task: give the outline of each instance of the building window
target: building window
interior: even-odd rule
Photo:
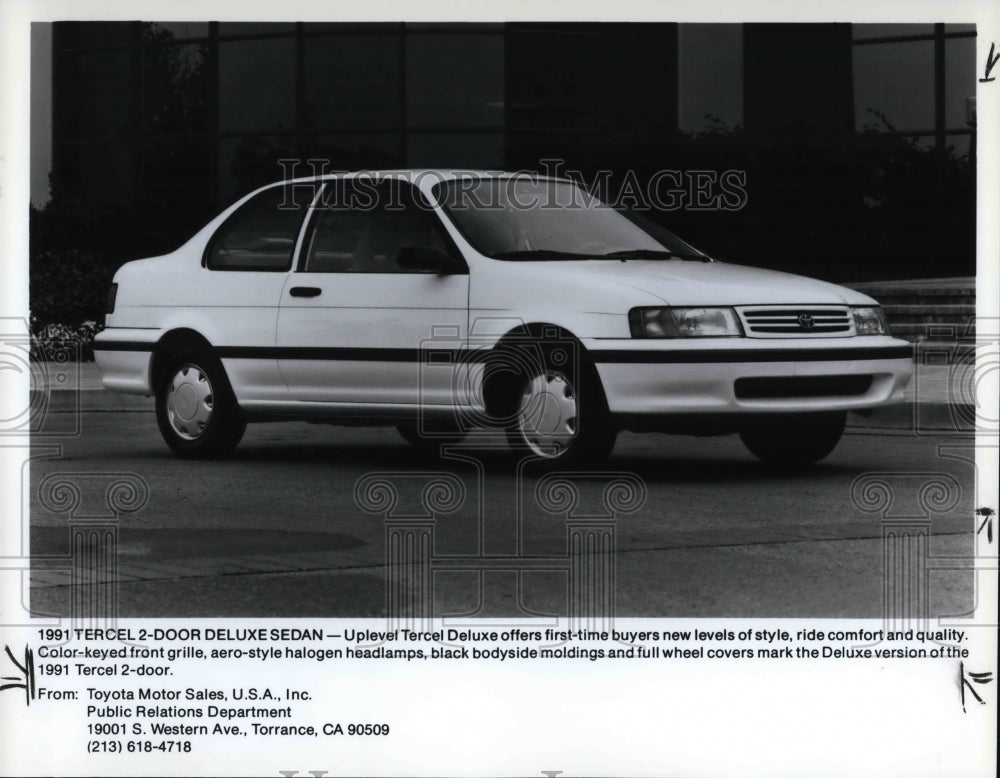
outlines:
[[[678,122],[680,130],[696,134],[711,129],[734,129],[743,125],[743,29],[741,24],[689,23],[678,25]]]
[[[504,87],[504,40],[502,31],[493,25],[479,28],[418,25],[408,29],[405,42],[405,74],[406,159],[408,165],[419,167],[501,167],[504,159],[503,136],[505,114]]]
[[[58,123],[56,131],[59,138],[76,140],[119,139],[127,137],[131,131],[132,113],[131,56],[129,50],[70,51],[62,55],[62,66],[56,71],[64,75],[64,89],[59,89],[57,94],[66,101],[57,111]]]
[[[208,75],[206,69],[209,46],[205,43],[149,46],[142,49],[143,83],[142,97],[143,109],[143,129],[150,134],[180,134],[204,132],[208,127]]]
[[[918,146],[935,147],[942,153],[950,146],[960,155],[969,152],[973,129],[966,122],[967,99],[975,95],[975,24],[854,24],[853,29],[853,59],[856,130],[908,137]]]
[[[307,131],[358,131],[381,132],[398,129],[402,119],[400,100],[401,76],[400,65],[401,55],[398,34],[363,34],[309,36],[304,38],[304,96],[302,128]]]
[[[238,41],[223,41],[218,44],[218,122],[220,132],[261,132],[292,131],[296,124],[296,102],[295,95],[296,69],[295,38],[273,38],[269,39]]]

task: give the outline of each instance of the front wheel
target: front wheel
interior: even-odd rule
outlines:
[[[168,446],[179,456],[188,458],[221,456],[231,451],[240,441],[244,433],[246,424],[238,407],[220,361],[210,354],[196,351],[177,354],[164,374],[156,395],[156,415],[160,432]]]
[[[842,436],[846,421],[846,412],[832,412],[830,413],[789,414],[753,420],[744,424],[739,433],[744,444],[757,458],[770,465],[788,468],[808,466],[823,459],[833,451]]]
[[[595,380],[567,365],[565,370],[543,365],[523,376],[516,399],[516,411],[507,429],[508,441],[514,451],[532,457],[531,468],[537,470],[552,470],[558,467],[570,467],[585,462],[595,463],[609,455],[615,443],[617,433],[600,401]]]

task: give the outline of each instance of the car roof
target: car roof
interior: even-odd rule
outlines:
[[[496,179],[524,178],[534,180],[547,180],[574,183],[571,178],[546,175],[531,171],[510,171],[470,169],[422,168],[400,168],[398,169],[385,169],[339,170],[318,175],[297,177],[280,183],[305,183],[356,178],[400,178],[418,184],[428,180],[436,182],[465,178]]]

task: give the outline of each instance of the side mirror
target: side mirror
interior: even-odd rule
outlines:
[[[404,270],[440,274],[464,274],[466,270],[464,263],[451,256],[447,251],[435,246],[408,246],[400,249],[397,259],[397,264]]]

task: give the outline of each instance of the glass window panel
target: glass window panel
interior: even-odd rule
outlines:
[[[222,132],[269,132],[293,129],[295,122],[295,40],[288,39],[239,41],[219,44],[219,127]]]
[[[142,35],[144,43],[170,42],[170,41],[193,38],[207,37],[209,33],[209,24],[205,22],[142,22]]]
[[[144,125],[147,131],[157,132],[172,131],[197,132],[206,128],[208,119],[206,62],[207,58],[207,44],[199,43],[175,46],[154,46],[143,49],[143,107]]]
[[[63,48],[96,48],[133,45],[135,25],[131,22],[64,22],[58,24],[58,45]]]
[[[976,24],[945,24],[945,33],[966,32],[976,32]]]
[[[127,135],[131,127],[132,104],[131,99],[131,52],[126,49],[60,55],[63,79],[57,90],[63,109],[57,112],[60,139],[79,138],[119,138]]]
[[[146,205],[186,212],[203,210],[212,200],[211,149],[207,143],[200,141],[172,141],[168,142],[153,142],[141,149],[141,172],[140,189]]]
[[[876,44],[853,47],[854,87],[856,130],[873,129],[878,131],[897,130],[934,130],[934,46],[933,41]]]
[[[478,169],[500,169],[504,167],[504,135],[500,132],[486,132],[482,133],[410,133],[407,138],[407,156],[405,164],[412,167],[467,168]]]
[[[255,22],[219,22],[219,36],[237,36],[271,34],[287,34],[295,31],[295,23]]]
[[[341,22],[322,23],[316,22],[304,23],[303,30],[306,35],[314,34],[361,33],[388,33],[393,32],[398,33],[401,29],[401,24],[393,22],[369,23]]]
[[[140,174],[137,183],[135,204],[143,215],[141,229],[143,233],[142,244],[148,252],[167,251],[177,247],[210,220],[218,211],[214,198],[214,188],[212,160],[213,152],[209,144],[201,141],[172,142],[152,143],[139,150]]]
[[[329,183],[323,194],[324,208],[319,211],[307,253],[305,268],[307,272],[383,273],[402,273],[415,272],[398,264],[402,249],[417,247],[434,247],[449,252],[449,242],[438,218],[433,213],[414,204],[412,189],[408,183],[394,182],[355,191],[349,182],[334,182]]]
[[[967,98],[975,97],[977,84],[975,38],[945,39],[945,108],[947,129],[960,129],[968,126],[966,108]]]
[[[404,164],[401,154],[401,132],[384,132],[382,133],[344,134],[317,136],[307,141],[302,157],[306,160],[311,159],[326,161],[325,171],[398,168]],[[301,175],[313,175],[313,169],[307,164],[303,163]],[[321,163],[317,163],[317,172],[324,172]]]
[[[710,127],[717,119],[725,128],[743,125],[744,89],[742,79],[719,79],[719,72],[741,73],[743,68],[743,30],[740,24],[696,24],[679,24],[678,34],[679,86],[678,92],[679,124],[681,131],[698,133]]]
[[[491,32],[500,33],[504,31],[505,24],[501,22],[407,22],[405,26],[408,32],[440,32],[453,34],[462,32],[473,33],[484,33]]]
[[[953,135],[947,136],[946,142],[946,146],[952,148],[956,156],[964,156],[969,153],[971,145],[971,135],[967,134]]]
[[[119,143],[96,142],[65,145],[57,153],[60,163],[58,174],[63,183],[69,183],[85,192],[89,202],[94,205],[122,205],[131,204],[134,192],[133,181],[132,155],[129,148]]]
[[[407,36],[406,49],[407,93],[407,123],[413,127],[460,128],[473,127],[502,127],[504,122],[504,43],[501,35],[412,34]]]
[[[852,33],[854,40],[860,40],[874,38],[921,35],[932,35],[934,31],[934,24],[865,24],[860,23],[852,25]]]
[[[527,131],[547,129],[555,134],[557,144],[572,142],[565,129],[629,134],[657,144],[675,128],[677,104],[676,52],[673,48],[674,31],[672,25],[647,23],[642,25],[629,23],[610,25],[569,25],[551,30],[539,25],[530,25],[512,30],[508,35],[508,45],[515,53],[508,62],[512,110],[517,114],[509,126]]]
[[[307,205],[304,199],[295,197],[290,187],[277,186],[258,194],[229,217],[212,238],[208,256],[208,268],[215,270],[284,271],[291,267],[292,255]]]
[[[228,204],[256,188],[281,180],[285,174],[280,159],[299,159],[292,140],[285,136],[249,136],[245,137],[219,139],[218,168],[219,195],[223,205]],[[303,167],[304,172],[295,173],[300,176],[311,175],[310,171]]]
[[[385,129],[398,126],[401,120],[400,103],[400,55],[399,36],[392,34],[311,37],[305,40],[305,100],[303,126],[313,130],[368,129]]]

